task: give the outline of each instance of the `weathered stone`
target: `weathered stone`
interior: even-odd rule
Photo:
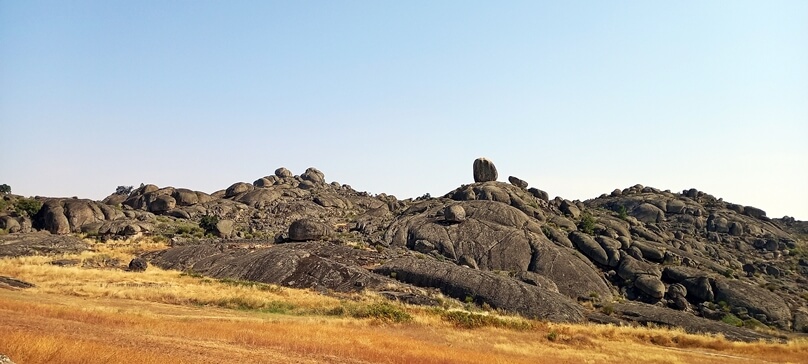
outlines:
[[[316,185],[320,185],[325,184],[325,180],[324,173],[314,167],[310,167],[300,176],[303,180],[312,182]]]
[[[657,277],[650,275],[643,275],[645,274],[637,276],[634,282],[634,286],[647,295],[651,297],[656,299],[660,299],[664,297],[665,291],[665,287],[661,280]]]
[[[630,213],[632,216],[645,223],[656,223],[661,222],[665,220],[665,215],[663,211],[658,207],[652,204],[648,203],[642,203],[633,209]]]
[[[528,192],[535,197],[544,201],[549,201],[549,197],[548,193],[542,190],[538,189],[534,187],[528,188]]]
[[[172,196],[168,195],[160,195],[155,198],[149,205],[149,211],[158,214],[163,213],[175,208],[176,204],[176,200]]]
[[[563,200],[561,203],[560,208],[563,213],[573,218],[573,219],[577,219],[580,217],[581,213],[580,209],[573,203],[567,200]]]
[[[128,270],[134,272],[142,272],[146,270],[148,265],[145,259],[144,259],[140,257],[135,257],[137,258],[132,259],[128,265]]]
[[[590,236],[578,231],[574,231],[569,233],[568,237],[578,250],[580,251],[592,261],[602,265],[608,265],[609,259],[604,249]]]
[[[326,238],[330,235],[331,230],[329,226],[321,222],[309,219],[300,219],[302,220],[297,220],[290,225],[289,230],[289,239],[293,241],[307,241],[318,240]]]
[[[686,206],[685,202],[680,200],[668,200],[666,206],[666,212],[672,214],[680,214],[684,213]]]
[[[231,198],[243,193],[248,192],[254,190],[255,187],[251,184],[243,182],[239,182],[232,185],[226,189],[224,197],[227,198]]]
[[[374,270],[377,273],[384,275],[395,273],[396,279],[421,287],[431,287],[438,288],[448,296],[463,300],[469,297],[477,304],[487,304],[492,307],[518,313],[524,316],[556,322],[580,322],[584,320],[583,311],[578,304],[567,297],[544,288],[519,281],[493,273],[465,268],[432,260],[409,258],[401,258],[388,263]]]
[[[481,182],[496,181],[498,177],[497,169],[494,164],[489,160],[485,158],[479,158],[474,161],[473,167],[473,171],[474,181],[478,183]]]
[[[289,178],[293,177],[293,176],[292,172],[287,169],[288,168],[280,167],[274,171],[275,176],[279,177],[280,178]]]
[[[514,176],[509,176],[508,179],[511,184],[522,189],[527,189],[529,183],[525,181]]]
[[[797,332],[808,333],[808,309],[804,308],[805,307],[800,307],[794,311],[792,329]]]
[[[234,221],[227,219],[222,219],[217,222],[215,226],[215,231],[216,235],[222,238],[228,238],[232,237],[234,230]]]
[[[449,223],[463,223],[466,219],[466,214],[464,209],[461,204],[448,205],[444,210],[444,220]]]
[[[744,214],[749,216],[752,217],[760,219],[767,219],[765,210],[760,209],[755,207],[749,206],[745,206],[744,209]]]

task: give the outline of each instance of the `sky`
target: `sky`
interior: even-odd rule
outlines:
[[[13,194],[102,199],[118,186],[145,183],[213,192],[240,181],[251,182],[284,165],[297,175],[314,166],[324,172],[327,180],[345,183],[360,191],[394,194],[399,198],[444,194],[472,180],[472,160],[485,156],[497,165],[501,182],[513,174],[552,196],[583,200],[637,184],[678,192],[693,187],[731,202],[763,208],[772,217],[791,216],[808,221],[808,2],[804,1],[277,1],[0,1],[0,183],[10,184]]]

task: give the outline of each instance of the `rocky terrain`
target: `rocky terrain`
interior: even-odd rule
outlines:
[[[759,208],[726,202],[696,189],[674,192],[636,185],[585,201],[571,201],[558,197],[551,200],[547,193],[512,175],[507,183],[498,181],[498,171],[491,161],[481,158],[473,162],[473,181],[441,196],[401,200],[387,194],[371,195],[336,182],[327,182],[324,173],[312,167],[298,176],[283,167],[251,183],[240,182],[212,194],[180,188],[144,185],[127,193],[113,194],[101,201],[72,198],[26,198],[5,194],[0,209],[0,256],[43,255],[85,249],[78,234],[99,239],[143,235],[164,236],[171,241],[171,249],[144,255],[132,263],[140,270],[146,261],[159,267],[193,272],[211,277],[251,280],[299,288],[311,288],[323,293],[373,291],[392,299],[420,305],[438,305],[445,297],[535,318],[557,322],[639,323],[681,327],[690,332],[715,332],[737,340],[768,338],[775,332],[794,334],[808,331],[808,223],[789,218],[771,219]]]

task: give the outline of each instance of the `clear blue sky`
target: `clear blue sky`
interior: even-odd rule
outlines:
[[[581,200],[639,183],[673,191],[694,187],[733,202],[761,207],[774,217],[789,215],[808,221],[808,1],[527,1],[523,2],[457,1],[0,1],[0,183],[10,184],[15,194],[103,198],[119,185],[158,184],[212,192],[238,181],[250,182],[284,165],[298,175],[311,165],[323,170],[327,178],[373,193],[388,192],[401,198],[443,194],[472,179],[471,168],[474,158],[485,155],[496,163],[503,181],[513,174],[556,196]]]

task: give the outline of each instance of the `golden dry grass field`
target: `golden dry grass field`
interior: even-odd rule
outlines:
[[[144,240],[92,244],[93,251],[55,258],[77,260],[77,265],[64,267],[50,264],[54,257],[7,258],[0,260],[0,274],[36,284],[33,289],[0,288],[0,351],[19,364],[40,363],[467,363],[733,363],[808,362],[808,341],[803,339],[782,343],[735,343],[720,337],[687,334],[678,330],[590,325],[551,324],[477,310],[468,314],[459,303],[440,308],[426,308],[390,303],[371,295],[330,297],[307,291],[239,281],[218,280],[150,267],[143,273],[126,272],[114,266],[125,263],[140,252],[165,248],[160,242]]]

